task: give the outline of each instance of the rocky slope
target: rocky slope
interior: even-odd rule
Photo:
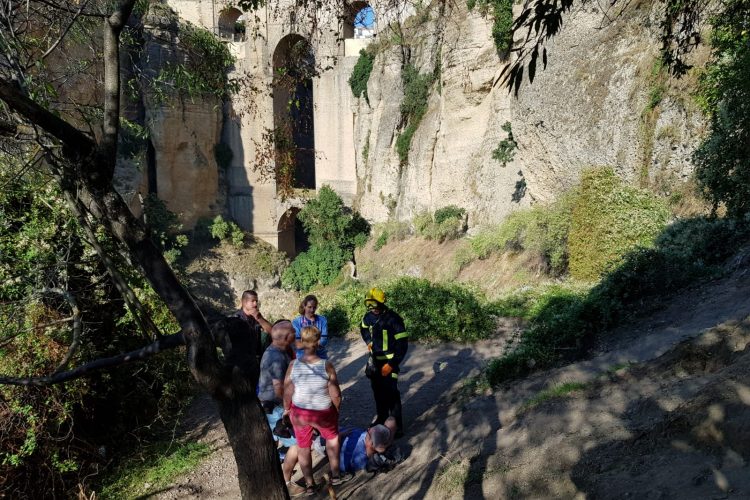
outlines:
[[[663,6],[659,3],[633,1],[624,12],[603,12],[597,3],[585,2],[563,16],[562,30],[548,41],[546,69],[539,62],[533,83],[526,76],[515,97],[500,77],[508,62],[499,57],[491,37],[491,17],[484,18],[476,9],[469,13],[464,2],[442,4],[435,2],[427,12],[415,15],[406,24],[403,37],[410,49],[404,51],[387,29],[379,33],[378,52],[368,86],[369,103],[362,97],[355,108],[355,137],[359,191],[358,206],[367,218],[378,221],[393,217],[406,220],[418,211],[454,204],[468,208],[470,226],[499,221],[510,211],[533,202],[552,200],[577,180],[582,169],[593,166],[610,166],[630,182],[652,186],[667,194],[691,173],[690,155],[699,140],[706,122],[688,95],[695,76],[673,79],[658,65],[658,24]],[[400,108],[403,97],[402,62],[413,64],[423,73],[439,73],[438,81],[432,86],[428,108],[412,140],[408,164],[401,166],[394,145],[402,126]],[[492,157],[492,152],[509,134],[501,127],[509,122],[517,148],[513,160],[504,166]],[[702,47],[692,55],[699,64],[706,52]]]

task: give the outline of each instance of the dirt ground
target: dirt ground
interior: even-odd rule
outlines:
[[[588,359],[516,381],[490,394],[467,397],[456,392],[486,361],[500,354],[513,327],[502,328],[496,339],[469,345],[413,345],[400,382],[404,404],[406,437],[396,443],[407,459],[390,473],[373,476],[361,471],[353,481],[337,488],[338,498],[374,499],[441,498],[487,499],[510,498],[608,498],[659,499],[750,498],[750,348],[750,284],[745,269],[737,269],[729,276],[686,291],[654,313],[631,322],[606,335]],[[205,463],[160,494],[158,498],[239,498],[235,468],[221,425],[209,399],[196,402],[194,423],[199,433],[193,436],[209,443],[217,450]],[[355,339],[333,340],[332,357],[344,386],[343,425],[367,425],[374,412],[369,385],[362,375],[365,348]],[[544,389],[559,388],[562,383],[572,384],[556,396],[544,397]]]

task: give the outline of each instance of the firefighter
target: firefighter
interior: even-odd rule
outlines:
[[[400,394],[397,384],[401,364],[407,352],[409,335],[400,316],[385,305],[386,299],[384,292],[378,288],[373,288],[366,293],[365,303],[367,311],[361,323],[361,335],[371,354],[371,360],[366,371],[366,376],[370,379],[376,405],[377,417],[373,424],[383,424],[390,415],[395,418],[397,426],[395,438],[403,436],[402,410]]]

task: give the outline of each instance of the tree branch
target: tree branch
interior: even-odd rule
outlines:
[[[115,168],[120,112],[120,71],[119,40],[120,34],[132,11],[135,0],[124,0],[119,7],[104,23],[104,108],[103,135],[100,145],[100,150],[106,165],[105,179],[110,182]]]
[[[73,26],[87,5],[89,0],[85,0],[81,6],[75,14],[70,22],[55,42],[39,57],[38,61],[41,62],[49,56],[62,41]],[[33,68],[36,63],[27,64],[26,70]]]
[[[67,122],[40,106],[35,102],[27,97],[12,83],[4,78],[0,78],[0,98],[13,110],[29,121],[38,125],[65,144],[67,148],[76,153],[80,157],[88,156],[95,150],[95,145],[92,140]]]
[[[56,369],[54,374],[60,373],[65,368],[80,344],[80,335],[82,328],[81,313],[74,296],[69,291],[58,288],[49,288],[42,290],[42,293],[52,293],[60,295],[67,301],[71,308],[72,312],[73,328],[72,326],[73,337],[67,353]]]
[[[182,332],[165,336],[145,347],[115,356],[107,358],[98,359],[68,371],[56,373],[50,376],[23,378],[0,376],[0,385],[37,386],[48,386],[76,379],[101,370],[148,359],[152,356],[167,350],[184,345],[185,341]]]

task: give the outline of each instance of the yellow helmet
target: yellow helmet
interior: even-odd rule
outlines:
[[[379,288],[376,287],[371,289],[366,293],[365,302],[371,301],[375,301],[380,304],[384,304],[386,299],[383,291]]]

